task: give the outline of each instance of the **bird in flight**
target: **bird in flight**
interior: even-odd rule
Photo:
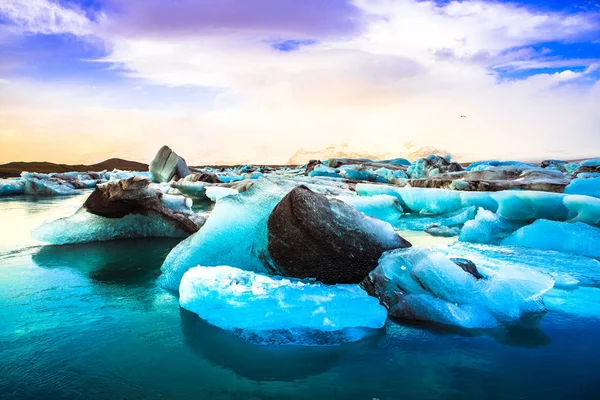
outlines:
[[[464,115],[461,115],[460,118],[468,118]]]

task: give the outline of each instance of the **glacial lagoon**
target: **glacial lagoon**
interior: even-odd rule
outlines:
[[[591,399],[599,398],[600,354],[600,288],[593,283],[549,290],[544,299],[548,312],[539,320],[526,325],[480,330],[471,330],[388,319],[384,327],[361,341],[333,346],[258,346],[203,321],[195,314],[180,308],[177,293],[159,287],[160,266],[167,255],[180,239],[161,238],[121,240],[59,246],[45,245],[31,238],[30,232],[42,223],[73,214],[91,193],[87,190],[76,196],[46,198],[11,196],[0,199],[0,398],[55,399],[85,398],[94,399],[170,398],[185,399],[472,399],[562,399],[566,398]],[[421,232],[400,233],[415,245],[427,247],[445,246],[457,238],[435,238]]]

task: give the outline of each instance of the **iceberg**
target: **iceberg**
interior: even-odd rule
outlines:
[[[555,281],[555,287],[573,288],[579,286],[591,286],[600,287],[600,261],[583,256],[563,253],[558,251],[542,250],[513,246],[499,246],[457,242],[448,246],[440,246],[435,249],[449,256],[469,259],[477,265],[478,269],[488,275],[500,273],[504,270],[513,270],[523,268],[534,270],[550,275]]]
[[[272,211],[279,202],[294,186],[293,184],[276,183],[267,178],[260,178],[252,187],[245,192],[235,195],[226,196],[217,202],[210,216],[200,231],[178,244],[168,255],[161,269],[160,284],[166,289],[177,290],[184,273],[191,268],[200,265],[228,265],[262,273],[268,272],[265,268],[264,259],[268,257],[267,248],[268,244],[267,227],[267,221]]]
[[[192,200],[184,197],[165,194],[156,186],[140,176],[98,185],[82,206],[74,215],[41,225],[32,234],[35,239],[53,244],[67,244],[130,238],[161,237],[186,237],[195,232],[204,224],[205,218],[192,212]]]
[[[24,193],[28,195],[45,196],[54,196],[73,195],[79,193],[79,192],[73,184],[72,181],[67,181],[62,179],[54,178],[46,174],[40,174],[24,172],[21,175],[24,181]]]
[[[553,287],[554,282],[548,275],[525,269],[515,269],[496,271],[490,274],[483,274],[481,280],[446,257],[443,253],[417,247],[388,251],[382,256],[377,267],[361,285],[372,295],[378,297],[390,315],[402,319],[427,321],[466,328],[491,328],[504,324],[518,323],[521,317],[527,314],[545,312],[542,296]]]
[[[527,226],[521,228],[502,241],[502,245],[515,245],[545,250],[552,250],[592,257],[600,257],[600,229],[580,222],[568,223],[540,219]]]
[[[20,194],[24,194],[25,185],[24,181],[20,179],[0,179],[0,196],[7,196]]]
[[[593,197],[600,198],[600,175],[599,177],[585,178],[579,178],[575,179],[565,188],[564,193],[569,194],[584,195]]]
[[[267,276],[227,266],[204,267],[199,266],[189,269],[183,276],[179,290],[181,307],[193,312],[211,324],[259,344],[329,345],[360,340],[374,330],[384,327],[387,316],[386,310],[379,304],[378,300],[370,296],[357,285],[349,284],[327,285],[292,279]]]
[[[445,214],[437,216],[429,216],[425,214],[406,214],[393,225],[396,229],[403,230],[407,230],[422,231],[434,225],[442,227],[457,227],[476,217],[476,208],[474,207],[469,207]]]

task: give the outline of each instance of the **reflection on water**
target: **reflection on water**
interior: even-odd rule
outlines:
[[[29,202],[22,199],[0,203],[1,235],[6,241],[0,251],[0,399],[366,399],[394,400],[399,399],[598,399],[600,394],[597,378],[600,374],[600,319],[550,311],[543,319],[492,331],[471,331],[390,321],[378,334],[359,342],[333,347],[261,347],[250,344],[230,333],[209,325],[190,312],[180,309],[176,295],[158,288],[156,281],[162,261],[178,240],[168,239],[144,239],[62,246],[35,246],[25,233],[45,220],[72,214],[83,201],[82,196]]]
[[[145,283],[157,277],[160,273],[160,267],[170,250],[178,244],[179,239],[163,238],[124,240],[59,246],[45,246],[32,256],[33,263],[44,268],[71,268],[78,272],[89,276],[92,280],[105,283],[115,283],[128,284]]]

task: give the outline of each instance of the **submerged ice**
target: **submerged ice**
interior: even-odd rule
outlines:
[[[327,285],[286,278],[267,276],[227,266],[203,267],[199,266],[189,269],[183,276],[179,290],[181,306],[216,326],[233,332],[245,338],[261,344],[288,344],[315,345],[337,344],[361,339],[375,329],[383,327],[387,317],[386,310],[379,304],[378,300],[368,295],[357,285]]]

